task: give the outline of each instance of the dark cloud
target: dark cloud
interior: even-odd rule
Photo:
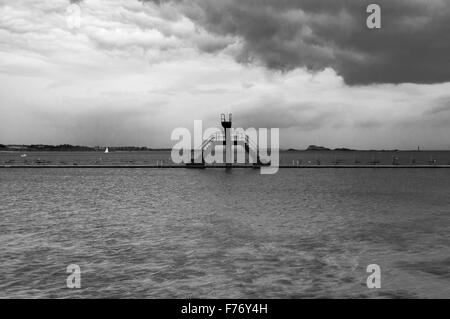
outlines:
[[[263,0],[148,0],[160,4],[167,2],[175,2],[185,14],[212,33],[219,35],[235,36],[243,39],[243,47],[235,57],[239,62],[246,63],[259,62],[271,69],[286,71],[302,66],[316,72],[330,66],[339,73],[348,84],[393,83],[433,83],[450,81],[450,2],[445,0]],[[375,2],[382,7],[382,28],[378,30],[370,30],[366,28],[367,5]]]

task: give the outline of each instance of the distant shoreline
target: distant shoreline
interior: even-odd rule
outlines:
[[[92,147],[66,144],[58,145],[45,145],[41,144],[33,145],[25,145],[7,144],[9,145],[0,144],[0,152],[104,152],[107,147],[109,152],[131,152],[166,151],[172,151],[172,148],[154,148],[134,146],[120,146],[114,147],[98,146]],[[341,147],[332,149],[320,146],[311,145],[305,149],[296,149],[292,148],[286,149],[279,149],[280,152],[318,152],[322,153],[333,152],[450,152],[450,147],[448,150],[442,149],[373,149],[352,149]]]
[[[441,152],[450,152],[450,150],[427,149],[418,151],[419,150],[354,150],[350,151],[336,150],[334,149],[326,151],[314,150],[306,150],[280,149],[279,152],[288,153],[324,153],[322,154],[331,153],[343,153],[362,152],[391,153],[395,153],[414,152],[418,153]],[[40,153],[62,152],[60,153],[69,152],[77,152],[88,153],[92,152],[99,153],[104,153],[104,150],[90,150],[70,149],[66,150],[50,149],[39,150],[33,149],[0,149],[0,153],[28,153],[26,152],[35,153]],[[156,149],[134,150],[116,150],[109,148],[109,153],[115,153],[138,152],[171,152],[173,149]]]
[[[106,147],[100,146],[93,147],[64,144],[62,145],[18,145],[6,145],[0,144],[0,151],[7,152],[104,152],[107,147],[110,152],[118,152],[141,151],[169,151],[172,149],[160,148],[153,148],[133,146]]]

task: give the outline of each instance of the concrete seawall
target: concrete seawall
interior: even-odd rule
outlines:
[[[82,169],[93,168],[97,169],[106,168],[126,169],[139,168],[162,169],[172,169],[176,168],[189,169],[205,169],[228,168],[224,165],[207,165],[203,167],[191,167],[183,165],[162,165],[164,166],[156,165],[0,165],[0,169],[16,169],[31,168],[50,169],[65,168]],[[373,169],[401,169],[399,168],[408,169],[427,169],[450,168],[450,165],[297,165],[280,165],[279,169],[319,169],[323,168],[344,169],[356,168]],[[257,169],[260,168],[249,165],[240,165],[236,164],[231,167],[241,169],[245,168],[250,169]]]

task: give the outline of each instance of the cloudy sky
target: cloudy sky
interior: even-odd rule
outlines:
[[[103,145],[143,145],[153,147],[171,147],[170,134],[175,127],[191,128],[195,119],[203,119],[205,127],[217,125],[220,113],[233,113],[236,127],[280,127],[281,147],[303,148],[310,144],[359,148],[431,148],[450,149],[450,0],[166,0],[153,1],[123,0],[0,0],[0,144],[25,143]],[[382,29],[370,31],[366,26],[366,6],[373,2],[380,4],[382,11]],[[80,26],[73,25],[74,5],[81,9]]]

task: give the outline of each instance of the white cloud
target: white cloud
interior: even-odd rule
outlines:
[[[17,143],[130,144],[147,145],[157,147],[170,146],[170,131],[178,126],[191,126],[194,119],[204,119],[207,125],[215,125],[220,113],[234,112],[237,125],[278,126],[282,128],[282,147],[301,147],[310,144],[325,144],[332,147],[414,147],[418,144],[433,143],[441,145],[450,142],[441,133],[450,117],[442,102],[450,88],[450,84],[430,85],[379,85],[348,87],[331,68],[314,74],[299,68],[286,73],[268,71],[258,64],[244,65],[235,62],[234,56],[242,44],[241,39],[228,36],[217,37],[204,30],[169,4],[161,6],[136,1],[114,0],[86,0],[81,4],[82,22],[80,29],[68,29],[66,22],[66,11],[69,1],[57,0],[47,1],[0,1],[0,137],[0,143]],[[433,106],[445,111],[436,113],[427,113]]]

